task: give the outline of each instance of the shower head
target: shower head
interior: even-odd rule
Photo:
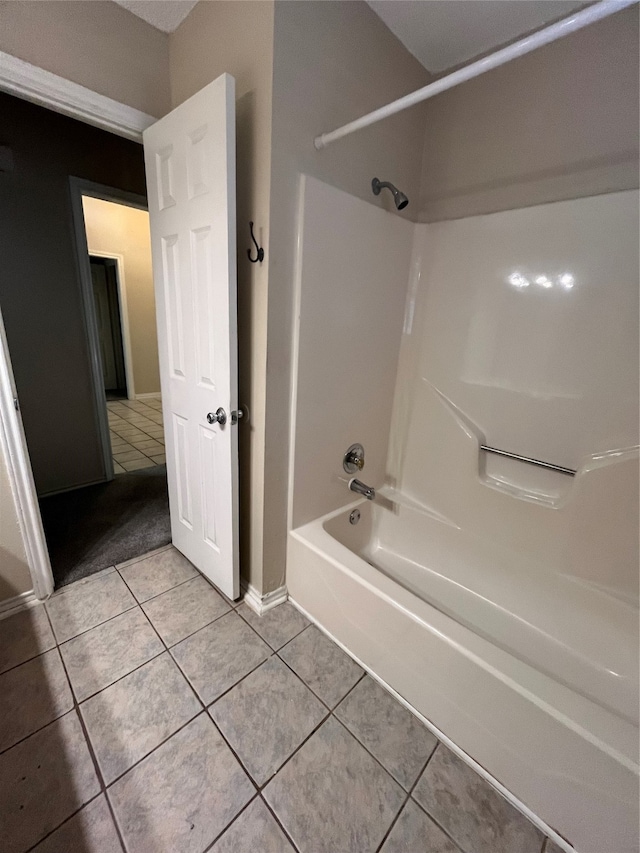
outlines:
[[[388,188],[393,194],[395,205],[398,210],[402,210],[408,205],[409,201],[408,197],[394,186],[391,182],[381,181],[377,178],[372,179],[372,190],[375,196],[380,194],[382,188]]]

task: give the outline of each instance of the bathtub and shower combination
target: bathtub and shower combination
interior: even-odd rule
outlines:
[[[638,848],[638,418],[637,191],[622,192],[431,225],[414,225],[306,176],[301,183],[287,581],[290,599],[523,810],[584,853],[631,853]],[[364,445],[366,464],[358,477],[376,489],[373,501],[352,493],[343,465],[344,452],[356,441]],[[601,233],[603,220],[616,236],[615,245]],[[515,459],[490,452],[490,447],[514,452]]]

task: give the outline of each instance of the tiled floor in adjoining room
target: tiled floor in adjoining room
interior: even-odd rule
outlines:
[[[305,853],[542,853],[545,837],[332,642],[287,602],[259,618],[243,603],[232,603],[219,594],[172,546],[63,588],[46,603],[0,621],[0,818],[3,853],[204,853],[272,853],[297,850]],[[549,841],[545,853],[558,853]]]
[[[164,433],[161,396],[160,395],[140,400],[126,400],[109,401],[107,405],[114,469],[115,474],[120,474],[165,463]]]

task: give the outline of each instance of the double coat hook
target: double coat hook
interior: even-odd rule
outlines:
[[[251,263],[256,263],[264,261],[264,249],[258,245],[253,232],[253,221],[250,221],[250,230],[251,238],[256,248],[257,254],[257,258],[252,258],[251,253],[251,249],[247,250],[248,257]]]

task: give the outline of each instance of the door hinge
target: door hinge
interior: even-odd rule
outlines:
[[[19,407],[18,398],[16,397],[14,397],[13,404],[14,402],[14,407],[16,411],[19,411]]]

